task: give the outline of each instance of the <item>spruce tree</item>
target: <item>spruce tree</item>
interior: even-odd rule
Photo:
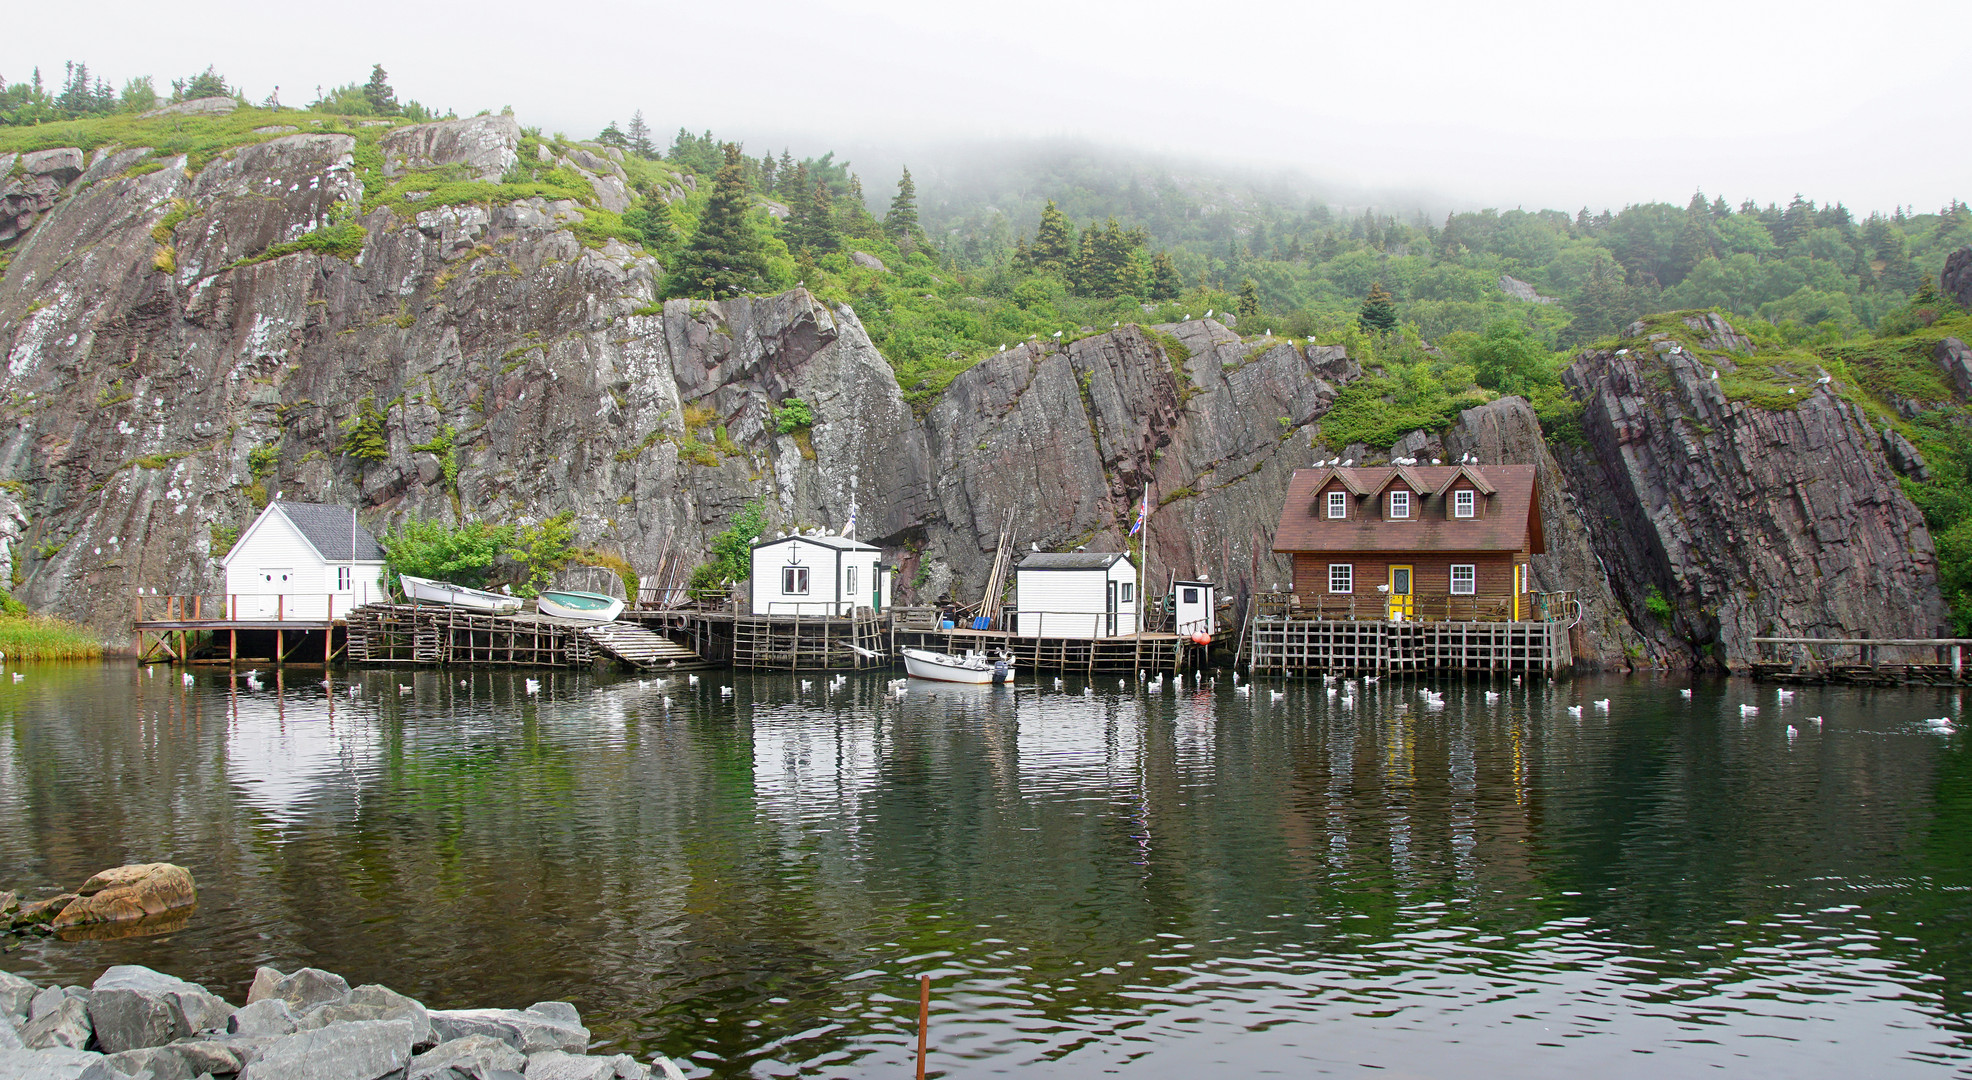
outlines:
[[[1034,268],[1041,272],[1061,274],[1067,272],[1078,249],[1074,228],[1060,212],[1051,199],[1044,207],[1034,240],[1030,250]]]
[[[656,157],[656,149],[653,142],[651,131],[640,109],[633,113],[633,117],[626,132],[630,151],[640,157],[650,159]]]
[[[1383,287],[1380,282],[1374,282],[1368,296],[1359,311],[1358,322],[1364,329],[1374,333],[1384,333],[1395,329],[1398,320],[1393,297]]]
[[[921,232],[915,200],[915,186],[909,170],[906,166],[902,171],[897,190],[884,219],[884,230],[896,242],[920,238]]]
[[[1156,300],[1175,300],[1183,291],[1183,281],[1170,254],[1166,252],[1157,252],[1152,256],[1151,277],[1149,288],[1150,298]]]
[[[787,243],[790,249],[814,257],[840,250],[841,242],[835,225],[832,195],[826,183],[816,180],[807,199],[797,201],[789,222]]]
[[[745,162],[736,143],[723,145],[724,165],[716,172],[712,194],[700,218],[697,230],[665,284],[671,296],[724,299],[736,296],[762,283],[768,267],[763,244],[748,218],[750,203],[747,190]]]
[[[1257,317],[1260,313],[1260,298],[1257,284],[1253,278],[1247,278],[1242,284],[1236,301],[1236,313],[1240,318]],[[1394,310],[1391,316],[1394,323]]]
[[[770,153],[766,153],[760,160],[758,167],[761,191],[769,193],[778,193],[777,179],[778,169],[774,156]]]
[[[621,148],[627,145],[628,138],[620,127],[612,119],[598,136],[596,141],[606,146]]]
[[[363,89],[364,96],[377,116],[392,116],[397,115],[402,111],[394,93],[388,82],[387,74],[380,64],[375,64],[369,80]]]
[[[1581,290],[1569,306],[1575,317],[1564,332],[1563,339],[1570,344],[1580,344],[1618,335],[1636,315],[1634,294],[1624,283],[1620,269],[1605,255],[1595,260]]]
[[[791,197],[800,190],[793,187],[797,171],[797,164],[786,147],[780,157],[776,172],[778,186],[776,190],[778,194]]]

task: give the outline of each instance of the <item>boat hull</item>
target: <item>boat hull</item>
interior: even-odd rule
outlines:
[[[399,579],[407,597],[416,602],[448,605],[483,614],[504,615],[517,613],[522,605],[519,598],[401,574]]]
[[[995,666],[990,662],[983,662],[983,666],[974,666],[965,659],[931,651],[903,647],[900,652],[904,659],[907,673],[910,677],[934,681],[981,685],[994,682]],[[1010,681],[1013,673],[1013,664],[1008,661],[1005,678]]]
[[[614,621],[624,608],[624,601],[599,594],[550,591],[541,594],[536,601],[537,610],[542,614],[575,621],[602,623]],[[578,597],[607,601],[606,605],[600,608],[575,606],[562,599]]]

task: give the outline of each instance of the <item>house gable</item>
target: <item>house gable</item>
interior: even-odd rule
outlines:
[[[1461,465],[1457,466],[1343,469],[1323,468],[1298,471],[1291,479],[1272,547],[1275,552],[1544,552],[1539,522],[1535,469],[1532,465]],[[1361,490],[1377,499],[1374,511],[1358,502],[1347,519],[1326,518],[1326,493],[1340,484],[1344,490]],[[1409,517],[1390,519],[1388,492],[1400,489],[1411,493]],[[1456,492],[1463,487],[1474,492],[1475,514],[1471,519],[1454,517]]]

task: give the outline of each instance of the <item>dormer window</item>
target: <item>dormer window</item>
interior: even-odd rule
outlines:
[[[1327,494],[1327,517],[1331,519],[1342,519],[1346,517],[1347,495],[1344,491],[1332,491]]]
[[[1459,518],[1472,518],[1476,516],[1476,493],[1469,489],[1461,489],[1454,492],[1453,503],[1454,517]]]
[[[1394,519],[1401,519],[1410,517],[1411,493],[1406,490],[1392,490],[1390,494],[1389,507],[1389,518]]]

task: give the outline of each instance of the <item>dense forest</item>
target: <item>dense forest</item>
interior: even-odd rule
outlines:
[[[1878,421],[1908,437],[1931,462],[1930,477],[1905,484],[1932,524],[1962,630],[1972,630],[1972,438],[1930,351],[1947,334],[1972,338],[1972,318],[1936,290],[1946,254],[1972,243],[1972,209],[1957,199],[1933,212],[1853,213],[1840,203],[1734,204],[1717,195],[1599,210],[1480,210],[1433,217],[1333,206],[1288,183],[1063,150],[939,173],[924,193],[908,170],[874,190],[832,152],[803,158],[683,129],[662,140],[638,110],[589,139],[524,127],[518,164],[495,184],[435,173],[383,176],[375,117],[426,120],[436,111],[397,97],[380,65],[363,81],[321,89],[305,109],[283,107],[275,93],[255,103],[211,68],[157,91],[148,77],[113,85],[74,64],[57,86],[0,80],[0,153],[58,146],[146,145],[202,163],[231,147],[269,137],[274,124],[351,133],[364,186],[363,211],[552,196],[586,204],[576,236],[590,246],[621,240],[659,258],[667,296],[718,298],[804,285],[823,299],[852,305],[916,406],[927,406],[958,373],[997,349],[1028,338],[1074,339],[1123,322],[1158,323],[1210,315],[1236,322],[1242,335],[1347,344],[1369,374],[1346,389],[1319,429],[1323,443],[1385,447],[1410,430],[1441,430],[1462,409],[1507,392],[1529,396],[1554,439],[1571,439],[1575,406],[1560,388],[1557,371],[1582,346],[1615,343],[1636,318],[1686,308],[1724,311],[1762,350],[1726,387],[1733,396],[1786,408],[1783,386],[1826,370]],[[619,215],[599,207],[589,180],[552,160],[576,143],[618,149],[636,201]],[[143,116],[163,103],[229,95],[241,106],[228,116]],[[338,254],[362,243],[361,225],[344,220],[290,246]]]

